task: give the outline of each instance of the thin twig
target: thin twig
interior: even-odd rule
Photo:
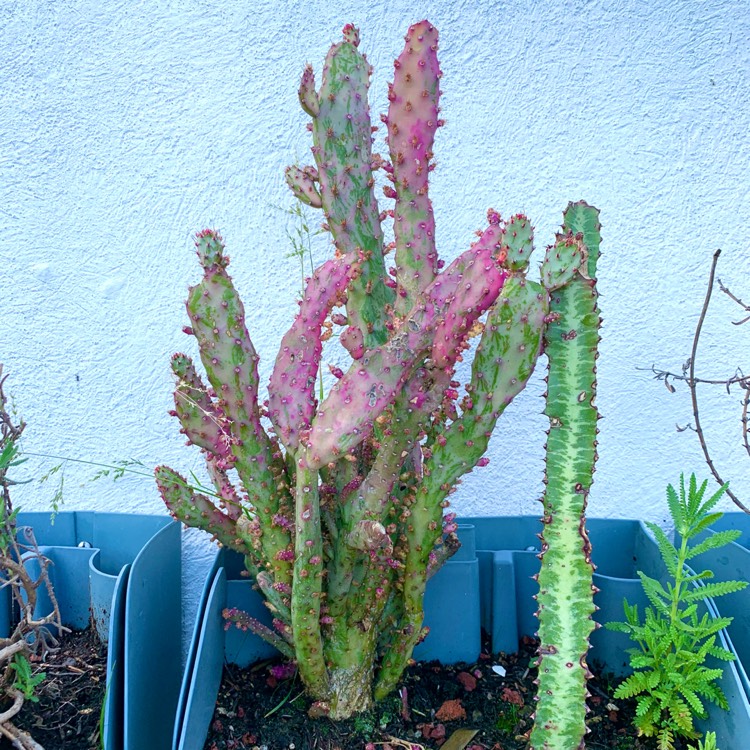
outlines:
[[[725,287],[720,279],[717,280],[718,285],[722,292],[723,292],[744,309],[745,311],[750,312],[750,305],[747,305],[741,300],[737,297],[726,287]],[[741,325],[745,323],[750,320],[750,316],[749,316],[740,321],[733,321],[733,325]]]
[[[706,295],[703,306],[695,332],[689,365],[689,375],[688,386],[690,390],[696,431],[707,463],[714,477],[721,486],[726,484],[719,474],[710,455],[700,421],[697,393],[697,387],[695,381],[695,365],[698,346],[702,326],[706,316],[713,288],[716,266],[722,250],[718,249],[714,252]],[[746,513],[750,514],[750,509],[746,507],[727,486],[726,493],[734,503],[738,507]]]
[[[742,427],[743,443],[748,454],[750,457],[750,444],[748,420],[748,416],[750,408],[750,384],[745,384],[745,395],[743,399],[743,407],[741,421]]]
[[[35,742],[31,736],[14,726],[12,723],[9,722],[0,726],[0,733],[11,741],[12,747],[16,750],[45,750],[39,743]]]
[[[750,376],[744,375],[740,369],[737,370],[735,375],[725,379],[716,380],[701,378],[695,378],[691,379],[689,375],[684,374],[680,375],[669,371],[658,369],[653,365],[650,367],[636,367],[637,370],[644,371],[651,371],[654,375],[654,379],[666,382],[670,379],[683,381],[688,383],[715,385],[725,385],[728,390],[730,386],[735,385],[745,388],[750,387]],[[668,389],[673,393],[673,388],[667,384]]]
[[[19,690],[9,690],[8,693],[14,700],[12,706],[4,712],[0,714],[0,726],[4,724],[18,714],[22,707],[24,702],[24,696]]]

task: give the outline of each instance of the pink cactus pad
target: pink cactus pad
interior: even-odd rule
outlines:
[[[433,286],[439,287],[436,291],[436,301],[439,305],[440,319],[435,329],[432,358],[436,367],[445,368],[453,365],[462,348],[468,333],[476,321],[492,304],[499,294],[508,275],[507,271],[500,266],[498,255],[502,229],[499,223],[491,222],[478,241],[437,277]]]
[[[434,136],[439,125],[439,81],[441,74],[437,56],[438,32],[428,21],[423,21],[409,28],[404,49],[394,64],[395,68],[393,84],[389,88],[390,107],[386,121],[396,200],[394,215],[394,230],[396,241],[397,295],[396,310],[402,313],[408,311],[416,296],[431,282],[438,270],[438,258],[435,246],[435,224],[432,206],[428,194],[428,176],[432,166]]]
[[[332,307],[343,302],[344,294],[348,285],[358,271],[358,266],[346,258],[330,259],[317,269],[307,285],[300,309],[291,328],[283,338],[269,385],[269,416],[279,437],[288,450],[295,451],[299,443],[300,431],[309,429],[317,401],[314,396],[314,387],[322,350],[321,327]]]

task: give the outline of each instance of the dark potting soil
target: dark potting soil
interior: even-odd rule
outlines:
[[[67,633],[61,638],[59,649],[54,653],[48,653],[44,660],[33,663],[34,674],[44,671],[46,678],[36,689],[37,702],[26,701],[21,711],[13,720],[14,724],[28,733],[47,750],[96,750],[100,749],[99,729],[102,706],[106,689],[106,647],[99,640],[93,627],[83,631]],[[11,746],[9,740],[3,739],[0,743],[0,750],[9,750]]]
[[[536,640],[524,638],[518,653],[491,655],[486,647],[476,663],[448,666],[434,662],[413,664],[406,672],[399,691],[380,703],[373,711],[339,723],[326,718],[312,719],[306,714],[309,704],[298,677],[279,679],[270,671],[281,662],[267,661],[242,669],[226,664],[214,716],[204,750],[432,750],[443,746],[458,750],[525,750],[534,712]],[[619,681],[596,675],[589,683],[591,712],[587,721],[592,732],[586,737],[587,750],[651,750],[657,746],[654,739],[637,738],[632,725],[636,701],[613,700],[612,695]],[[677,743],[676,750],[684,750],[685,745]]]

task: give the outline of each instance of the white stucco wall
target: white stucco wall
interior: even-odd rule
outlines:
[[[536,226],[539,248],[550,241],[568,200],[586,199],[602,209],[601,305],[603,320],[598,401],[602,414],[599,463],[590,502],[591,515],[640,517],[665,522],[664,486],[685,471],[708,475],[694,434],[674,430],[692,419],[687,388],[672,395],[639,368],[653,364],[677,371],[688,356],[714,248],[724,248],[718,275],[739,295],[750,300],[750,191],[750,14],[747,3],[730,1],[494,2],[471,0],[448,2],[314,0],[305,4],[246,0],[3,0],[0,4],[0,87],[0,352],[18,408],[28,423],[26,450],[101,462],[132,458],[186,470],[200,466],[195,451],[184,447],[171,408],[170,354],[196,348],[182,332],[186,287],[200,278],[190,236],[207,225],[223,231],[266,383],[280,338],[292,319],[300,278],[285,233],[294,227],[275,206],[291,206],[282,171],[292,161],[310,159],[306,117],[297,103],[297,83],[305,61],[320,71],[325,53],[347,21],[361,27],[362,48],[376,68],[370,94],[374,114],[386,110],[387,84],[407,26],[427,15],[441,32],[445,128],[438,132],[432,189],[441,255],[449,261],[469,245],[489,205],[506,214],[524,210]],[[454,500],[460,513],[536,513],[542,488],[542,371],[502,420],[489,453],[491,464],[467,478]],[[88,482],[95,468],[71,464],[66,467],[66,507],[163,512],[158,493],[149,478]],[[750,459],[740,445],[739,394],[703,389],[707,433],[719,467],[750,501]],[[740,310],[717,292],[703,335],[699,369],[704,376],[726,377],[748,361],[750,326],[732,327]],[[19,487],[15,501],[30,510],[48,508],[53,485]],[[34,459],[25,466],[29,477],[56,462]],[[316,245],[317,258],[329,252],[325,239]]]

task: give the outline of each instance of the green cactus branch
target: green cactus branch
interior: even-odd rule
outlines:
[[[585,525],[586,507],[597,456],[596,362],[600,322],[595,281],[600,238],[597,210],[584,203],[570,204],[564,215],[564,234],[547,255],[547,278],[567,279],[566,285],[552,291],[550,313],[557,318],[549,325],[545,337],[549,367],[546,415],[551,419],[547,442],[541,570],[538,576],[539,658],[538,703],[529,746],[535,750],[569,750],[584,746],[588,668],[586,661],[590,634],[593,630],[593,567],[590,556],[591,548]]]
[[[383,344],[387,338],[385,307],[394,301],[394,293],[386,284],[383,237],[372,172],[371,124],[368,103],[368,92],[371,67],[358,49],[358,35],[345,36],[344,41],[332,47],[326,59],[320,92],[315,95],[312,68],[306,68],[300,91],[300,99],[306,111],[312,116],[313,152],[316,164],[321,204],[338,251],[361,263],[362,273],[358,280],[350,286],[347,313],[351,324],[359,329],[368,348]]]

